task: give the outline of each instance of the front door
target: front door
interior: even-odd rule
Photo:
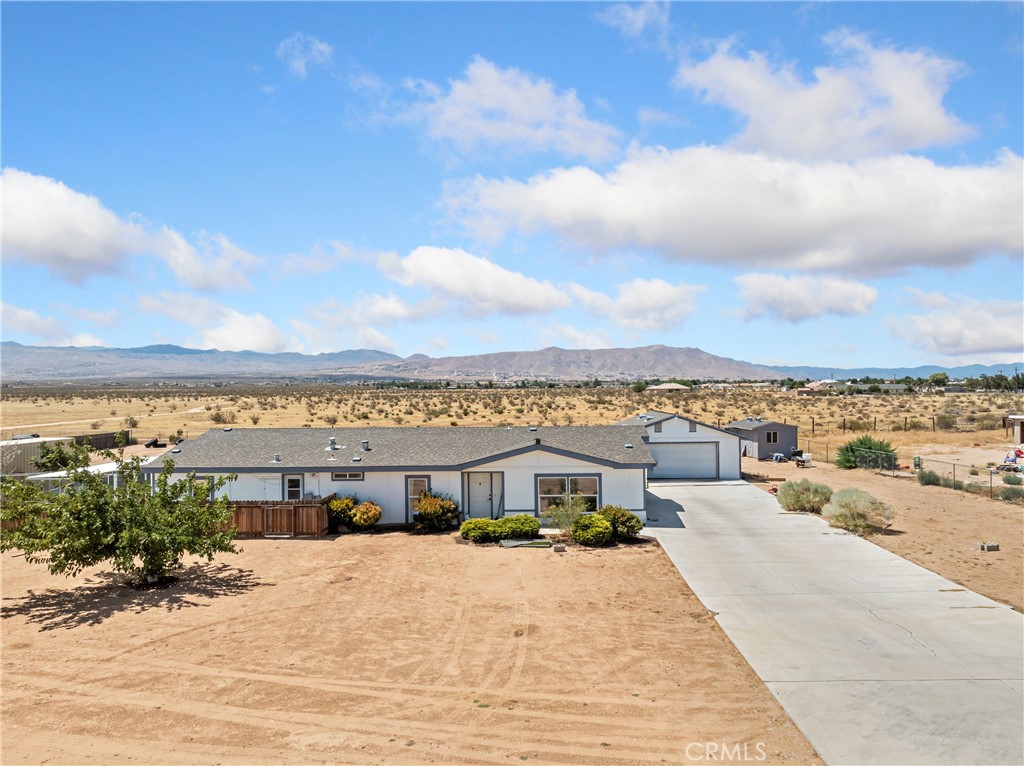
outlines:
[[[500,501],[502,489],[502,473],[471,472],[467,474],[468,494],[468,518],[495,518],[500,508]]]

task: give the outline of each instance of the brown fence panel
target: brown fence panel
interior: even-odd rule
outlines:
[[[264,505],[264,533],[267,537],[271,535],[280,536],[292,536],[294,532],[294,521],[295,509],[293,505]]]
[[[326,505],[316,504],[295,506],[294,513],[294,536],[320,536],[326,531],[327,523],[327,510]]]
[[[233,514],[232,525],[236,527],[238,536],[262,536],[264,533],[264,522],[263,507],[256,505],[235,505],[233,508]]]

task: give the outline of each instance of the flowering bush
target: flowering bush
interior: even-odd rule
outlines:
[[[379,521],[383,510],[377,505],[371,501],[364,501],[352,509],[350,516],[350,527],[357,531],[364,531],[369,529]]]
[[[459,515],[459,503],[449,496],[422,491],[418,499],[416,511],[413,516],[414,527],[418,531],[428,532],[448,530],[455,526]]]
[[[575,522],[572,529],[573,539],[578,543],[583,545],[598,546],[607,544],[612,538],[612,524],[606,519],[596,514],[582,515]]]
[[[329,533],[337,533],[340,526],[352,528],[352,511],[359,503],[357,495],[346,495],[348,496],[337,497],[331,500],[328,505],[328,529]]]

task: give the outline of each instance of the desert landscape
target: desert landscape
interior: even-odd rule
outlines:
[[[99,566],[71,579],[56,578],[10,551],[3,556],[3,763],[107,763],[136,761],[170,763],[504,763],[517,760],[550,763],[684,763],[691,742],[765,748],[766,762],[819,763],[813,750],[653,542],[595,550],[572,546],[564,553],[456,545],[452,537],[382,532],[316,540],[246,540],[239,555],[189,565],[172,588],[137,591]],[[1022,410],[1022,397],[1010,394],[814,397],[740,388],[665,394],[613,388],[423,390],[283,385],[260,386],[10,387],[4,390],[3,435],[29,432],[53,435],[130,427],[136,439],[190,437],[216,427],[388,425],[608,424],[649,409],[679,412],[716,425],[749,415],[800,424],[802,443],[820,455],[877,424],[875,435],[895,443],[903,461],[914,455],[983,466],[998,461],[1009,444],[1002,417]],[[1024,506],[860,469],[843,471],[817,458],[811,469],[744,458],[744,475],[761,488],[804,477],[838,488],[861,488],[892,505],[898,514],[890,532],[871,541],[1020,612],[1024,587]],[[1000,551],[975,551],[976,541],[999,541]],[[931,431],[931,418],[941,415],[949,428]]]

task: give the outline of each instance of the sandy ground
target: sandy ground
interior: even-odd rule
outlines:
[[[1024,611],[1024,505],[1007,503],[936,486],[920,486],[915,478],[896,478],[861,469],[842,470],[828,464],[816,463],[811,468],[799,469],[792,463],[775,463],[743,458],[743,472],[772,478],[807,479],[838,489],[852,487],[861,489],[890,504],[898,514],[889,534],[872,536],[867,539],[907,559],[972,590]],[[985,541],[999,542],[1000,551],[988,552],[974,550],[973,543]],[[996,490],[1002,486],[997,478]],[[769,484],[758,483],[767,490]]]
[[[3,763],[107,764],[448,763],[533,763],[642,764],[712,762],[820,763],[816,754],[653,542],[602,550],[505,549],[454,544],[452,538],[389,533],[320,540],[245,540],[243,553],[188,567],[179,583],[165,590],[133,591],[120,578],[94,568],[73,579],[58,578],[8,552],[3,555]],[[721,760],[722,747],[742,757]]]

